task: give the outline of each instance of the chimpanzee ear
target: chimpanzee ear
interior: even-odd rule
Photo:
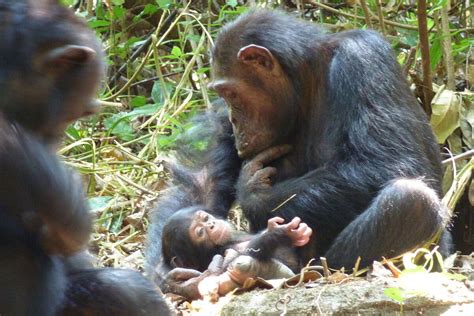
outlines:
[[[41,59],[39,64],[40,69],[47,73],[54,75],[55,74],[61,74],[75,67],[86,64],[90,61],[95,58],[96,54],[95,50],[91,48],[86,46],[76,45],[64,45],[66,46],[57,47],[50,50],[45,53]]]
[[[273,70],[274,66],[277,61],[271,52],[266,48],[262,46],[251,44],[240,49],[237,55],[238,59],[245,64],[254,65],[266,68],[268,70]]]

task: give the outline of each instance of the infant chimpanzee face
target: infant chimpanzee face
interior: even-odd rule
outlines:
[[[230,223],[225,220],[217,218],[210,214],[202,210],[198,210],[193,216],[188,231],[190,239],[198,246],[202,246],[209,248],[216,246],[225,245],[229,240],[234,229]]]

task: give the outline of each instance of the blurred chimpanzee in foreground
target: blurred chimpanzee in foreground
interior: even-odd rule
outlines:
[[[83,260],[92,225],[92,219],[87,209],[80,183],[58,160],[51,145],[57,141],[67,124],[80,117],[92,113],[95,107],[93,100],[104,71],[101,48],[93,33],[87,29],[86,24],[55,0],[0,0],[0,229],[0,315],[169,315],[169,309],[154,285],[137,272],[117,269],[94,269],[88,262]]]
[[[330,35],[313,23],[306,22],[276,11],[253,10],[224,27],[218,35],[212,54],[213,87],[226,102],[228,121],[214,111],[209,117],[209,127],[214,133],[207,159],[201,167],[209,174],[209,189],[201,204],[221,217],[225,217],[232,202],[237,202],[250,222],[251,232],[263,230],[269,218],[277,216],[287,221],[297,216],[315,232],[307,246],[297,249],[301,263],[324,255],[331,267],[351,269],[360,255],[362,267],[383,256],[392,257],[422,245],[441,231],[448,220],[447,210],[440,202],[442,172],[438,147],[425,114],[412,94],[388,43],[375,32],[355,30]],[[164,221],[181,208],[192,205],[193,200],[185,197],[186,193],[172,190],[162,198],[152,218],[147,257],[148,272],[155,279],[166,278],[166,283],[178,286],[183,279],[177,274],[166,275],[167,267],[163,265],[161,239]],[[446,253],[449,247],[449,233],[443,232],[439,248]]]

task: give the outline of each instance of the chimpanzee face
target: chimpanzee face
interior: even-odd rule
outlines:
[[[273,146],[286,143],[286,137],[293,127],[295,115],[297,109],[293,101],[293,89],[287,77],[276,58],[264,47],[252,45],[240,49],[233,63],[227,62],[233,66],[220,65],[227,61],[214,60],[212,68],[214,80],[210,85],[226,102],[228,106],[229,117],[234,133],[236,149],[240,158],[245,159],[251,158],[262,151]]]
[[[210,248],[215,246],[224,245],[230,239],[232,231],[234,230],[231,224],[225,220],[216,218],[210,214],[202,210],[199,210],[194,214],[190,225],[188,230],[190,238],[194,243],[198,245],[202,245]]]

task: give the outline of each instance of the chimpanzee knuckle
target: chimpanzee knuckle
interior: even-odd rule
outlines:
[[[276,175],[277,173],[277,169],[274,167],[266,167],[260,170],[260,175],[265,177],[268,178],[269,178]]]

